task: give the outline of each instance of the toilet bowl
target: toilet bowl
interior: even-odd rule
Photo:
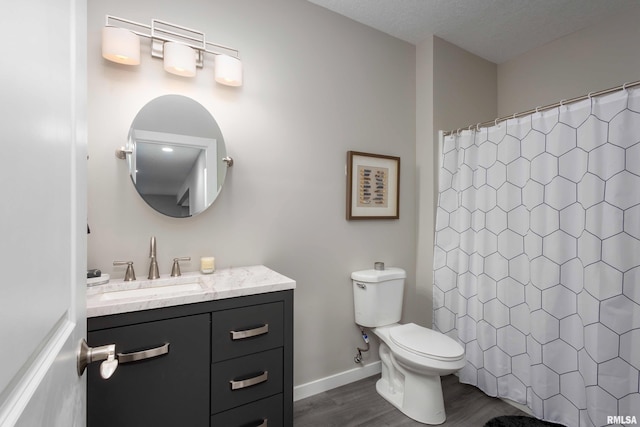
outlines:
[[[465,363],[463,347],[454,340],[438,332],[413,324],[395,324],[371,329],[380,340],[379,352],[382,365],[382,375],[376,384],[376,391],[406,415],[417,421],[427,424],[442,424],[446,419],[440,376],[456,372],[464,367]]]
[[[379,394],[406,415],[417,421],[427,424],[442,424],[446,418],[440,380],[440,376],[454,373],[465,366],[464,348],[453,339],[441,333],[412,323],[402,324],[397,323],[401,316],[405,273],[403,269],[391,268],[385,270],[365,270],[352,273],[356,324],[370,328],[380,341],[379,352],[382,365],[382,374],[376,385],[376,389]]]

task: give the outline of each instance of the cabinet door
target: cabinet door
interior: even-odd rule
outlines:
[[[202,314],[95,331],[88,334],[88,342],[91,347],[115,343],[117,353],[131,353],[160,347],[168,343],[168,353],[150,358],[120,364],[111,378],[107,380],[100,378],[99,363],[90,365],[88,371],[87,414],[89,427],[178,426],[201,427],[209,426],[210,418],[209,410],[210,354],[210,314]]]

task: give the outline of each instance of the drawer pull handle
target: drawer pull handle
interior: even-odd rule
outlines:
[[[169,347],[170,343],[166,343],[161,346],[154,348],[136,352],[128,353],[117,353],[119,364],[126,363],[157,357],[169,353]]]
[[[260,424],[255,427],[268,427],[268,423],[267,425],[268,419],[264,419],[261,424]]]
[[[257,336],[262,335],[268,333],[269,327],[268,323],[263,325],[263,326],[251,329],[239,331],[230,331],[232,341],[233,340],[239,340]]]
[[[231,389],[234,390],[242,389],[256,385],[264,382],[268,380],[268,371],[264,371],[263,373],[255,377],[243,380],[238,381],[230,380]]]

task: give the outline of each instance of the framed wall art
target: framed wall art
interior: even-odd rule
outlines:
[[[353,151],[347,151],[347,207],[346,216],[347,220],[370,219],[399,219],[400,163],[400,157],[372,154]]]

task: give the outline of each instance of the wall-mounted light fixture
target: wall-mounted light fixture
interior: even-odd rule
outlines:
[[[241,86],[243,77],[242,64],[239,58],[239,53],[236,49],[206,41],[204,33],[181,26],[154,19],[148,25],[113,16],[107,14],[105,25],[102,32],[102,55],[105,59],[118,63],[128,65],[138,65],[140,61],[140,37],[151,38],[151,56],[164,59],[164,68],[167,72],[182,76],[191,77],[196,75],[196,68],[203,68],[205,53],[215,55],[215,80],[219,83],[230,86]]]

